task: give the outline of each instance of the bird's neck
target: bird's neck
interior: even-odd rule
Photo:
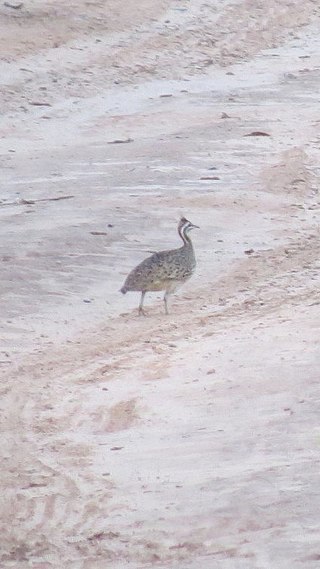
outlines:
[[[185,246],[191,246],[192,248],[192,243],[190,238],[186,232],[185,232],[183,228],[178,230],[180,238],[181,238],[184,243]]]

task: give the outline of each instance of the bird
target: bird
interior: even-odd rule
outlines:
[[[120,291],[125,294],[129,291],[141,291],[141,298],[138,311],[139,315],[145,315],[143,307],[144,299],[147,292],[156,291],[165,291],[164,298],[165,313],[169,315],[168,306],[168,297],[180,286],[191,277],[196,267],[196,260],[192,243],[188,233],[194,229],[199,227],[188,220],[184,217],[181,217],[177,229],[179,235],[183,242],[182,246],[176,249],[167,250],[156,252],[144,260],[131,271],[127,277]]]

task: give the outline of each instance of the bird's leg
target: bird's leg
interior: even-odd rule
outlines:
[[[169,314],[168,307],[168,298],[170,293],[168,292],[170,291],[166,291],[164,297],[165,310],[165,314],[167,315]]]
[[[145,315],[145,313],[143,309],[143,305],[144,299],[146,292],[147,291],[142,291],[141,296],[141,298],[139,306],[139,315]]]

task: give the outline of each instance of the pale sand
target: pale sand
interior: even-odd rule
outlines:
[[[315,2],[197,1],[110,0],[106,2],[50,2],[35,0],[16,10],[0,6],[3,27],[0,70],[1,118],[0,158],[2,177],[0,194],[1,236],[1,420],[2,435],[0,567],[23,569],[124,569],[315,569],[319,567],[319,461],[320,439],[319,414],[319,113],[320,9]],[[172,299],[170,316],[164,317],[161,295],[147,296],[148,318],[137,318],[138,294],[118,294],[125,275],[151,251],[179,245],[175,227],[181,213],[202,228],[193,235],[198,262],[196,274]],[[21,202],[73,195],[61,201]],[[259,131],[271,136],[244,136]],[[107,144],[130,138],[127,144]]]

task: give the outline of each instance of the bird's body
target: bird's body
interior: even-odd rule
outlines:
[[[192,276],[196,266],[196,261],[192,243],[188,234],[190,230],[197,227],[183,217],[178,224],[178,232],[183,242],[183,246],[179,248],[157,252],[147,258],[131,271],[120,291],[124,294],[129,291],[141,291],[141,300],[139,308],[139,314],[143,314],[143,302],[146,292],[153,291],[165,291],[164,300],[166,313],[168,313],[167,302],[168,296],[176,290],[181,285]]]

